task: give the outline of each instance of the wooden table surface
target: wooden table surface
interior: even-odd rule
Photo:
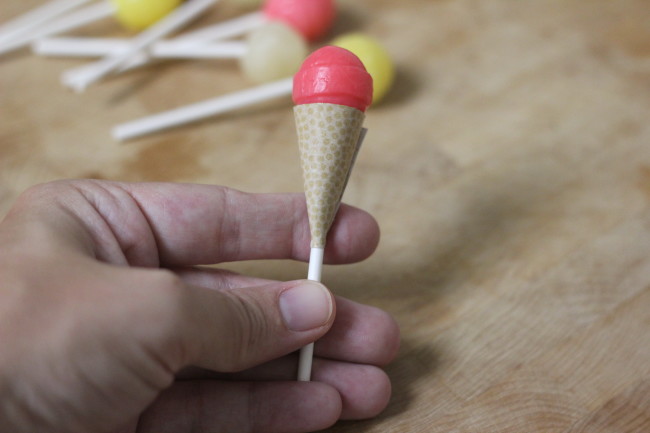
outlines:
[[[404,341],[399,357],[388,369],[395,388],[390,406],[377,420],[339,423],[328,432],[503,432],[617,433],[650,432],[650,4],[647,0],[492,0],[342,0],[335,35],[358,29],[383,41],[398,66],[397,82],[384,103],[369,110],[366,125],[370,130],[344,199],[375,214],[382,228],[382,242],[375,256],[361,264],[325,268],[324,280],[336,293],[389,310],[400,323]],[[222,184],[257,193],[302,190],[290,100],[278,101],[123,144],[111,140],[108,130],[117,123],[251,86],[232,62],[173,62],[108,80],[77,96],[58,85],[59,73],[84,61],[38,58],[25,51],[0,59],[0,213],[4,213],[22,190],[36,183],[61,178],[97,178],[130,181],[177,181]],[[232,265],[237,270],[271,278],[294,279],[306,276],[304,263],[257,262]],[[34,6],[39,2],[0,0],[0,16],[5,19]],[[122,34],[114,22],[107,20],[75,33],[90,36]],[[234,6],[225,5],[196,25],[209,23],[238,13]]]

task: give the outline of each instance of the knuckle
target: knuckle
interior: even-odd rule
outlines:
[[[57,180],[31,186],[22,192],[17,198],[9,212],[8,215],[19,214],[24,211],[40,211],[51,206],[68,207],[78,199],[79,191],[81,191],[86,181],[78,180]]]
[[[182,320],[187,306],[183,282],[180,277],[175,274],[171,271],[164,269],[159,269],[152,272],[148,286],[152,289],[153,293],[150,294],[152,303],[154,307],[153,311],[158,314],[167,322],[176,323]]]
[[[188,345],[188,341],[184,336],[184,330],[188,321],[187,317],[191,310],[182,280],[171,271],[161,269],[153,271],[147,271],[147,275],[144,279],[144,289],[142,293],[143,298],[140,303],[141,325],[140,331],[144,334],[145,341],[150,342],[152,351],[160,354],[160,359],[167,359],[171,370],[186,365],[191,349]]]
[[[44,201],[48,201],[57,196],[61,191],[65,189],[64,184],[65,181],[56,181],[54,182],[44,183],[31,186],[20,194],[15,203],[12,209],[21,209],[24,207],[29,207]]]
[[[76,180],[56,180],[31,186],[21,193],[20,199],[25,200],[48,200],[55,196],[68,190],[75,190],[82,181]]]
[[[260,307],[254,303],[248,302],[243,298],[231,292],[231,296],[227,296],[228,302],[228,313],[224,318],[229,322],[224,325],[224,329],[229,329],[232,338],[228,339],[226,349],[224,355],[221,359],[221,369],[225,372],[233,372],[240,371],[249,367],[253,364],[255,360],[251,360],[251,353],[255,353],[259,348],[267,344],[270,340],[264,313]]]

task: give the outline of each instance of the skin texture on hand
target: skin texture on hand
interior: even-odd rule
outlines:
[[[199,265],[250,259],[309,259],[309,229],[302,194],[248,194],[216,186],[165,184],[130,184],[94,181],[61,181],[34,187],[22,195],[0,225],[0,426],[12,432],[105,432],[110,433],[181,432],[305,432],[323,429],[340,419],[358,419],[376,416],[386,405],[390,395],[390,381],[380,367],[393,360],[399,345],[399,331],[393,319],[383,311],[334,296],[321,284],[303,281],[277,282],[253,278]],[[343,204],[329,236],[326,263],[352,263],[372,254],[380,237],[377,224],[367,213]],[[292,352],[317,339],[312,383],[294,382],[297,360]]]

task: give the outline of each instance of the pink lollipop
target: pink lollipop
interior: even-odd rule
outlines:
[[[296,105],[316,103],[328,103],[353,107],[364,112],[372,102],[373,84],[372,78],[359,58],[351,52],[343,48],[332,46],[326,46],[316,51],[306,58],[298,72],[294,77],[293,100]]]
[[[231,38],[243,35],[269,22],[278,21],[288,25],[301,34],[309,41],[314,41],[324,36],[331,27],[336,16],[335,0],[266,0],[262,10],[244,15],[234,19],[209,26],[194,32],[190,35],[180,36],[174,40],[180,43],[193,42],[205,42]]]
[[[282,21],[291,26],[303,35],[307,40],[314,41],[325,35],[330,28],[335,18],[335,8],[333,0],[268,0],[265,4],[263,10],[268,19]]]
[[[327,234],[335,217],[361,142],[365,134],[362,126],[366,110],[372,101],[372,79],[357,56],[341,47],[327,46],[316,51],[307,58],[294,78],[293,89],[294,111],[296,122],[311,236],[311,252],[307,279],[320,281]],[[301,349],[298,374],[298,380],[310,381],[313,352],[313,344]]]

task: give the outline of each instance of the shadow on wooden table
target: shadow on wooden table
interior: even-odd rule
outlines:
[[[412,99],[423,86],[423,78],[413,70],[403,65],[399,64],[395,66],[395,78],[392,86],[382,101],[377,106],[373,106],[371,110],[380,110],[385,108],[403,104]]]
[[[425,405],[433,410],[445,401],[414,400],[428,393],[420,387],[426,382],[430,388],[440,383],[437,370],[455,361],[449,347],[444,347],[439,335],[493,298],[499,296],[499,292],[517,283],[521,277],[512,270],[513,261],[524,254],[535,258],[535,251],[543,246],[544,233],[554,233],[546,227],[549,215],[563,215],[566,197],[560,197],[557,191],[572,178],[563,171],[565,162],[545,156],[546,149],[541,148],[531,157],[530,153],[513,153],[508,162],[481,166],[461,176],[456,173],[430,189],[418,188],[410,195],[407,188],[399,204],[395,204],[384,217],[390,231],[402,228],[390,218],[400,218],[405,209],[419,209],[405,218],[403,239],[394,238],[398,233],[385,232],[387,245],[378,251],[377,257],[364,264],[364,273],[351,268],[330,274],[331,284],[343,296],[387,310],[398,319],[405,342],[398,358],[387,370],[394,384],[394,396],[386,412],[376,419],[352,424],[348,422],[335,426],[331,432],[351,432],[377,431],[385,420],[411,410],[414,404]],[[534,233],[538,242],[522,243],[522,233]],[[405,183],[418,184],[412,179],[406,174]],[[525,267],[518,270],[519,274],[528,275]]]
[[[358,432],[364,432],[384,423],[388,419],[397,416],[408,410],[411,406],[415,398],[415,384],[423,377],[430,376],[437,366],[436,348],[430,345],[416,344],[408,339],[404,339],[402,344],[398,358],[386,368],[386,372],[390,376],[392,385],[392,395],[390,403],[384,412],[377,417],[369,420],[355,421],[343,421],[338,423],[333,427],[327,430],[328,433],[345,432],[353,431]]]

